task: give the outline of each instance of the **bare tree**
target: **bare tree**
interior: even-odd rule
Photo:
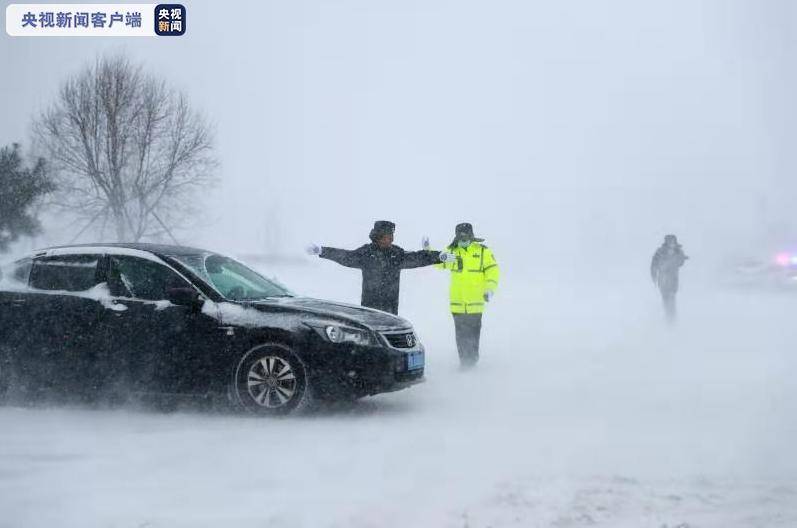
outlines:
[[[190,107],[185,97],[122,56],[102,57],[63,84],[53,105],[35,120],[33,128],[37,144],[52,168],[57,186],[54,203],[75,214],[84,221],[84,230],[93,227],[102,233],[109,223],[113,228],[119,241],[138,241],[145,238],[162,238],[184,223],[195,209],[193,197],[197,191],[212,184],[216,161],[213,155],[212,133],[206,121]]]

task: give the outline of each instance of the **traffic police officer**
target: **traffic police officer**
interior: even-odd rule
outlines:
[[[450,306],[455,325],[456,341],[461,365],[467,368],[475,365],[479,358],[479,347],[482,319],[487,303],[491,301],[498,286],[499,268],[492,250],[482,243],[483,239],[475,237],[472,225],[468,223],[461,223],[456,226],[454,239],[447,249],[448,253],[453,254],[454,258],[435,266],[451,271],[450,296]],[[424,240],[424,245],[428,247],[428,242]]]

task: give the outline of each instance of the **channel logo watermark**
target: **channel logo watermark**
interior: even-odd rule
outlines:
[[[187,31],[187,10],[183,4],[9,4],[6,9],[6,33],[13,37],[45,36],[146,37],[163,36],[183,36]]]

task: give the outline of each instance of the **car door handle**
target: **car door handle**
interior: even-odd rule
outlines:
[[[122,302],[116,301],[112,301],[110,307],[115,317],[121,317],[128,311],[128,306]]]
[[[235,334],[235,327],[233,326],[219,326],[218,329],[226,333],[225,334],[225,335],[230,336],[234,336]]]

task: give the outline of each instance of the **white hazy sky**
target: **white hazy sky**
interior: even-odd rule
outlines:
[[[194,231],[180,235],[187,242],[232,251],[257,251],[276,239],[282,252],[298,251],[310,241],[351,247],[364,241],[372,220],[384,218],[398,222],[397,242],[412,248],[426,232],[439,244],[447,240],[456,222],[470,220],[504,255],[525,256],[517,247],[532,244],[552,255],[590,254],[606,248],[606,255],[646,260],[664,233],[674,230],[690,248],[719,248],[731,240],[742,245],[765,230],[780,229],[794,207],[787,196],[793,191],[794,73],[797,5],[788,1],[481,1],[267,1],[243,3],[188,2],[188,32],[183,38],[0,38],[2,111],[0,143],[28,142],[31,115],[53,98],[59,82],[101,53],[124,51],[183,90],[217,126],[221,187],[206,196],[206,219]]]
[[[0,441],[11,455],[0,458],[0,512],[24,526],[194,526],[257,522],[282,526],[462,526],[470,516],[472,526],[572,525],[606,519],[600,526],[794,526],[795,472],[795,299],[791,296],[717,291],[705,286],[714,260],[767,239],[787,244],[795,203],[797,12],[795,0],[263,0],[255,2],[189,2],[186,37],[146,39],[0,38],[0,144],[28,140],[31,115],[53,99],[60,81],[102,53],[124,51],[184,91],[217,126],[220,187],[205,194],[205,216],[182,241],[230,253],[299,252],[309,241],[349,247],[363,243],[374,219],[396,220],[398,244],[415,249],[426,232],[438,245],[448,241],[455,223],[468,219],[496,252],[502,269],[501,287],[485,318],[481,362],[474,378],[459,374],[444,274],[430,268],[403,273],[401,313],[410,319],[427,347],[427,384],[408,391],[365,401],[356,413],[268,423],[228,416],[119,414],[69,409],[0,408]],[[682,273],[678,326],[663,328],[658,294],[646,274],[650,256],[666,232],[677,232],[691,258]],[[352,302],[359,300],[360,275],[308,257],[305,266],[266,269],[300,293]],[[68,242],[74,233],[51,230],[36,243]],[[268,468],[246,454],[271,446]],[[576,484],[555,484],[574,475]]]

